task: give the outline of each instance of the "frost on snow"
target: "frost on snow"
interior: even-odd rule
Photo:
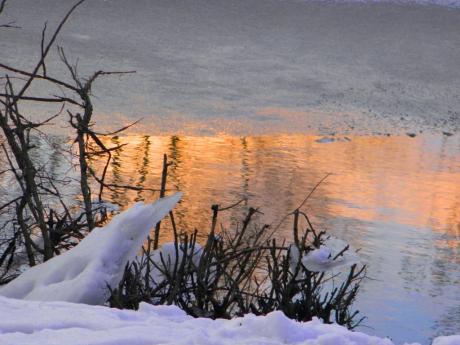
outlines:
[[[133,260],[151,228],[169,212],[181,198],[182,193],[176,193],[175,195],[161,199],[152,204],[137,203],[129,209],[114,217],[110,223],[104,227],[95,229],[74,248],[39,265],[32,267],[11,282],[0,289],[0,295],[12,298],[43,301],[62,301],[91,304],[102,304],[106,302],[109,294],[108,286],[115,287],[121,279],[127,262]]]

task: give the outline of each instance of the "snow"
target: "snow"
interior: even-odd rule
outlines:
[[[460,345],[460,335],[456,335],[452,336],[442,336],[435,339],[434,338],[433,345]]]
[[[306,269],[313,272],[322,272],[329,271],[333,269],[360,263],[360,259],[358,255],[354,250],[350,248],[346,251],[342,253],[343,249],[349,245],[344,241],[330,236],[320,248],[313,250],[306,255],[302,256],[301,262]],[[294,271],[300,257],[299,249],[294,245],[290,245],[290,267],[291,271]]]
[[[177,192],[175,195],[161,199],[151,205],[145,205],[139,201],[129,209],[114,217],[110,223],[104,227],[95,229],[74,248],[37,266],[30,268],[14,280],[0,289],[0,295],[7,297],[28,300],[51,301],[62,301],[91,304],[102,304],[106,302],[109,294],[108,286],[115,287],[121,279],[126,263],[134,259],[143,242],[148,235],[151,228],[167,214],[181,198],[182,194]]]
[[[339,325],[327,325],[316,319],[309,322],[301,323],[289,319],[280,312],[273,312],[265,316],[248,315],[230,320],[215,320],[200,318],[194,319],[175,306],[153,306],[142,302],[138,311],[112,309],[107,307],[63,302],[43,302],[19,300],[0,297],[0,345],[140,345],[168,344],[183,345],[188,344],[211,345],[273,345],[284,344],[307,345],[393,345],[392,341],[358,332],[352,332]],[[460,336],[439,337],[433,341],[433,345],[460,345]]]
[[[179,247],[176,255],[176,248],[174,242],[169,242],[163,244],[160,248],[156,250],[151,254],[150,258],[154,265],[151,269],[151,276],[152,284],[154,285],[158,284],[164,280],[164,276],[163,272],[173,273],[176,268],[176,258],[178,266],[182,261],[183,256],[185,251],[186,257],[190,256],[192,248],[190,245],[186,250],[183,246]],[[201,258],[202,248],[199,244],[195,244],[193,248],[194,252],[192,260],[193,264],[198,267]]]
[[[389,339],[381,339],[356,332],[351,332],[338,325],[324,325],[318,319],[305,323],[299,323],[287,318],[280,312],[273,312],[264,317],[258,317],[251,315],[230,320],[192,319],[175,306],[153,306],[142,303],[139,311],[119,310],[105,307],[61,302],[41,302],[16,300],[0,297],[0,345],[14,344],[29,345],[48,344],[84,345],[178,344],[224,345],[229,344],[287,344],[324,345],[328,344],[359,345],[392,345]]]

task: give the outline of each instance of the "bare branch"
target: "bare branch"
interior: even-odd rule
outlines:
[[[65,24],[71,15],[75,10],[79,6],[87,0],[80,0],[70,9],[61,21],[58,26],[47,45],[46,45],[42,55],[39,61],[32,72],[30,77],[20,91],[15,97],[13,101],[15,103],[22,97],[33,81],[37,75],[39,70],[42,66],[47,56],[57,37]]]
[[[5,7],[5,3],[6,5],[7,0],[1,0],[0,3],[0,14],[2,13]]]
[[[47,24],[45,21],[44,27],[42,31],[41,42],[40,46],[41,48],[41,56],[44,56],[45,54],[45,38],[47,26]],[[44,61],[42,65],[43,71],[43,76],[46,77],[46,65]]]
[[[302,208],[312,195],[317,189],[332,173],[327,173],[312,189],[296,209],[291,212],[287,214],[281,219],[276,227],[274,227],[270,237],[277,231],[286,220],[288,217],[294,214],[300,210]]]
[[[296,209],[297,210],[301,209],[305,204],[311,196],[322,183],[331,175],[332,175],[332,173],[328,173],[319,181],[309,193],[302,202]]]
[[[77,88],[69,84],[57,79],[47,76],[35,75],[35,76],[31,73],[0,63],[0,67],[15,73],[30,77],[33,77],[37,79],[42,79],[50,82],[64,87],[72,91],[77,92],[78,90]]]
[[[47,103],[56,103],[69,102],[69,99],[60,97],[54,98],[41,97],[25,96],[17,96],[13,98],[27,101],[31,101]],[[9,95],[4,93],[0,93],[0,97],[12,97]],[[70,99],[71,103],[79,105],[78,103]]]
[[[124,131],[129,128],[137,124],[144,119],[142,118],[140,118],[132,123],[125,126],[115,131],[106,133],[102,133],[94,131],[93,133],[100,136],[112,136],[119,133]]]
[[[225,207],[219,207],[219,211],[225,211],[233,208],[237,206],[243,202],[247,201],[247,198],[243,198],[233,204],[230,205]]]
[[[12,22],[9,22],[5,24],[0,24],[0,28],[14,28],[18,29],[21,27],[13,24],[15,24],[15,21],[10,21]]]

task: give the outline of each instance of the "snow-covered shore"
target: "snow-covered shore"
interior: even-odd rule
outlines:
[[[142,303],[139,311],[111,309],[107,307],[63,302],[45,302],[18,300],[0,297],[0,345],[123,345],[184,344],[217,345],[235,344],[266,345],[284,344],[325,345],[393,345],[391,340],[374,337],[358,332],[350,332],[346,328],[336,325],[326,325],[317,320],[301,323],[289,319],[280,312],[274,312],[266,316],[258,317],[251,315],[230,320],[194,319],[175,306],[153,306]],[[460,336],[435,338],[433,345],[460,345]]]

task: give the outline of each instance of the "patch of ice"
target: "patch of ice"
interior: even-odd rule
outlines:
[[[79,41],[87,41],[91,40],[91,36],[82,34],[74,33],[70,34],[69,36]]]
[[[331,137],[323,137],[314,141],[318,142],[316,143],[328,143],[335,142],[336,140],[335,138]]]
[[[316,140],[315,141],[315,142],[320,143],[324,143],[341,142],[350,142],[351,140],[351,139],[345,136],[345,137],[341,138],[343,137],[323,137]]]

